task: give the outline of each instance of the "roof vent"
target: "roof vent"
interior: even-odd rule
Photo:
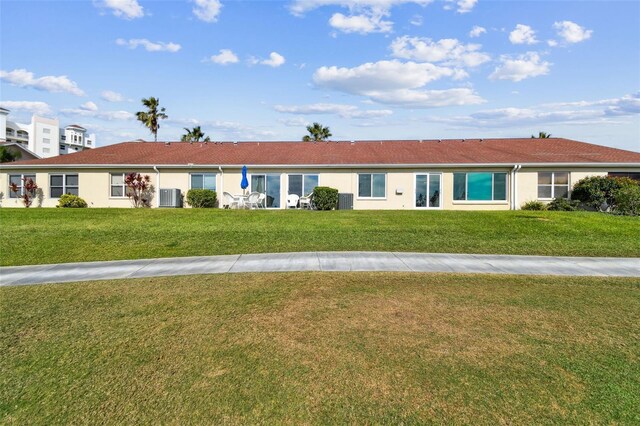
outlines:
[[[485,139],[480,139],[479,141],[481,144],[484,140]]]
[[[237,141],[233,141],[233,144],[236,145],[239,143]]]
[[[351,145],[354,145],[356,143],[354,142],[356,141],[352,140],[350,141]]]
[[[165,146],[169,146],[170,144],[170,142],[165,142]]]
[[[465,141],[465,139],[461,139],[461,142],[464,143]]]
[[[423,140],[421,139],[420,138],[419,143],[423,143]]]
[[[440,139],[438,139],[437,142],[440,143],[443,141]]]

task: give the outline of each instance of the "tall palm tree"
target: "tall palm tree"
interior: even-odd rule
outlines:
[[[144,126],[148,128],[154,136],[154,141],[157,141],[157,132],[160,127],[159,120],[168,118],[164,107],[159,107],[159,98],[151,97],[147,99],[143,98],[141,101],[143,105],[147,108],[147,111],[140,111],[136,113],[137,120],[141,122]]]
[[[549,133],[544,132],[540,131],[538,135],[539,136],[531,135],[531,138],[542,138],[540,139],[547,138],[551,138],[552,135]]]
[[[186,128],[183,129],[188,133],[182,135],[181,141],[193,143],[194,142],[199,142],[204,137],[203,141],[208,142],[211,140],[208,136],[206,137],[200,126],[197,126],[192,129]]]
[[[306,135],[301,139],[304,141],[323,141],[327,139],[332,136],[329,127],[323,127],[320,123],[314,122],[313,124],[306,127],[306,128],[310,135]]]

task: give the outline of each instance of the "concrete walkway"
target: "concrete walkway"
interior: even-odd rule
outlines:
[[[4,286],[81,281],[199,274],[253,272],[333,271],[381,271],[513,274],[581,276],[607,276],[640,277],[640,258],[605,258],[493,255],[368,252],[305,252],[297,253],[255,254],[169,258],[24,266],[0,268],[0,286]]]

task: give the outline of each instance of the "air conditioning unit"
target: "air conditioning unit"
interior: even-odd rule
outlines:
[[[178,208],[182,207],[182,198],[180,189],[172,188],[174,189],[160,189],[160,194],[159,207]]]
[[[338,196],[338,204],[337,209],[340,210],[349,210],[353,209],[353,194],[349,193],[339,193]]]

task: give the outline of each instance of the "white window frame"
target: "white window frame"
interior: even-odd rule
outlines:
[[[572,187],[571,182],[571,173],[567,171],[537,171],[537,178],[536,195],[538,195],[539,187],[542,186],[551,186],[551,198],[537,197],[538,200],[548,201],[552,200],[556,198],[555,193],[555,186],[567,186],[567,197],[563,199],[571,199],[571,191]],[[555,182],[555,173],[567,173],[567,185],[557,185],[553,182]],[[540,173],[551,173],[551,184],[542,184],[538,183]]]
[[[8,189],[9,199],[17,199],[21,198],[24,194],[24,178],[31,178],[35,183],[36,179],[36,174],[19,174],[17,173],[13,174],[9,173],[7,176]],[[11,176],[20,176],[19,194],[12,191],[10,186],[11,182]]]
[[[62,188],[63,190],[62,195],[67,194],[67,188],[76,188],[79,196],[79,173],[50,173],[48,181],[49,185],[49,198],[54,199],[59,199],[59,197],[53,197],[51,194],[51,190],[54,186],[51,183],[51,178],[55,176],[62,176]],[[78,180],[78,186],[73,186],[67,185],[67,176],[76,176]],[[60,186],[55,186],[56,188],[60,188]]]
[[[452,172],[452,203],[455,204],[509,204],[510,184],[509,172],[503,171],[487,170],[489,171],[458,171]],[[467,175],[471,173],[491,173],[492,177],[491,186],[492,196],[492,200],[469,200],[466,198],[468,193],[468,180]],[[494,192],[495,188],[495,173],[501,173],[505,174],[505,200],[494,200],[495,196]],[[455,173],[465,173],[465,200],[455,200]]]
[[[444,199],[442,190],[443,186],[443,176],[442,172],[431,172],[426,171],[422,172],[414,172],[412,198],[413,208],[419,210],[438,210],[443,209]],[[425,207],[420,207],[416,206],[415,194],[417,189],[417,175],[428,175],[427,184],[428,189],[430,185],[430,175],[439,175],[440,179],[439,192],[440,201],[438,207],[428,207],[428,199]]]
[[[387,194],[388,182],[387,173],[383,172],[384,173],[378,172],[369,172],[365,173],[358,173],[357,182],[357,195],[356,200],[387,200]],[[373,175],[384,175],[385,181],[384,191],[385,195],[382,197],[373,197]],[[360,186],[360,175],[371,175],[371,196],[360,196],[359,190]]]
[[[212,176],[214,177],[215,187],[216,188],[212,190],[217,192],[218,184],[217,179],[218,181],[218,178],[217,173],[209,172],[194,172],[189,174],[189,189],[208,189],[206,188],[193,188],[192,185],[192,176],[197,175],[201,175],[203,179],[203,187],[204,185],[204,176],[207,175]]]
[[[109,198],[114,199],[123,199],[128,198],[126,194],[127,190],[127,186],[125,182],[126,176],[128,173],[122,172],[124,173],[121,173],[123,179],[122,187],[123,189],[123,195],[121,196],[116,196],[112,195],[112,187],[120,186],[118,185],[113,185],[112,182],[112,176],[115,175],[119,175],[120,173],[109,173]]]

